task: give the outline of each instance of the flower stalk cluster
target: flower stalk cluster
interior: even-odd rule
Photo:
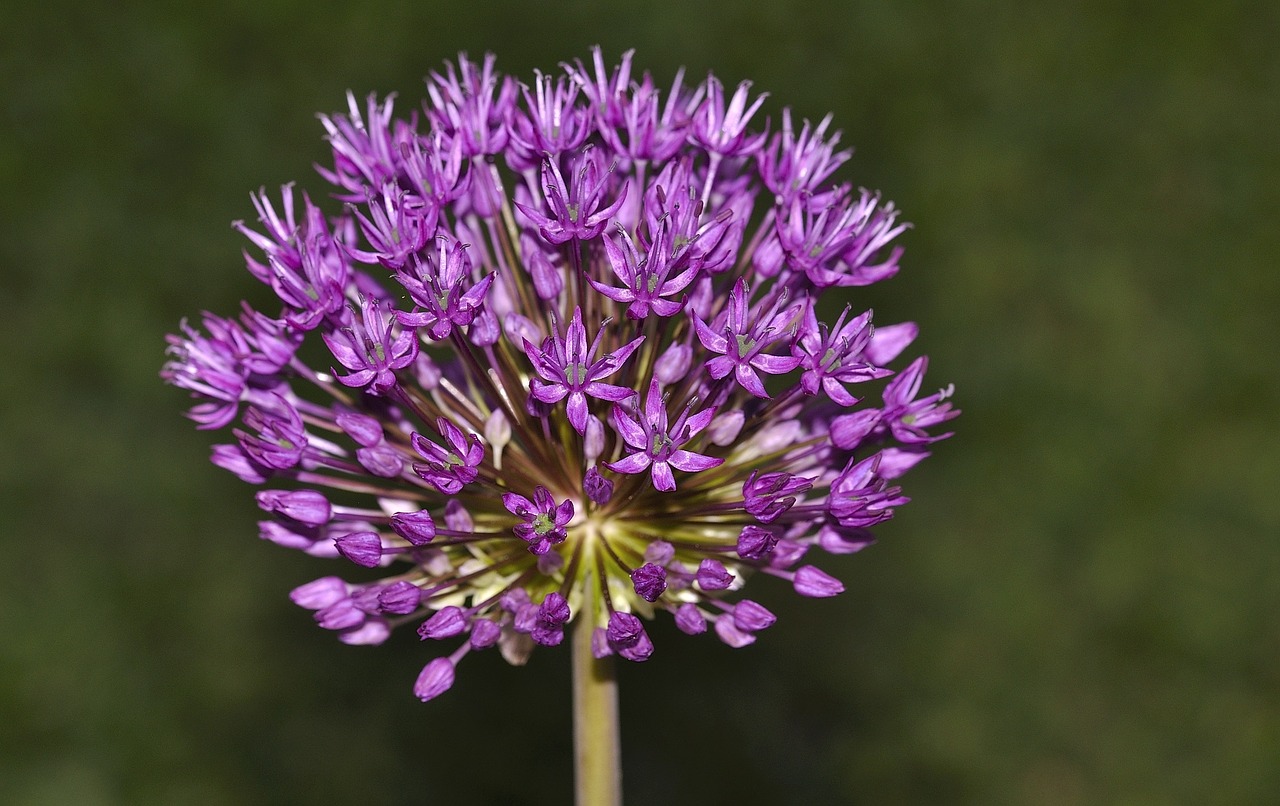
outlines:
[[[797,128],[786,110],[776,131],[760,120],[762,97],[743,82],[730,95],[714,76],[690,86],[680,74],[664,93],[647,73],[633,79],[630,53],[610,69],[596,50],[590,64],[576,62],[524,85],[464,56],[429,78],[421,112],[397,117],[391,97],[321,118],[333,156],[319,171],[337,204],[331,212],[290,186],[252,196],[258,221],[234,224],[249,242],[247,269],[276,294],[278,309],[209,315],[171,336],[163,377],[196,399],[188,415],[203,429],[231,428],[231,441],[213,446],[213,462],[256,487],[264,540],[356,566],[355,581],[327,575],[294,590],[291,598],[347,644],[377,644],[403,625],[447,648],[425,665],[413,689],[425,701],[446,691],[462,658],[494,647],[510,663],[523,664],[535,647],[561,644],[570,621],[586,618],[592,654],[643,662],[655,651],[644,623],[664,613],[686,634],[710,633],[732,647],[746,646],[776,619],[743,591],[750,577],[776,577],[807,598],[838,595],[842,583],[814,564],[816,552],[853,553],[874,541],[870,530],[907,501],[896,482],[948,433],[950,387],[921,397],[924,357],[893,369],[918,332],[912,322],[873,326],[872,314],[845,307],[829,324],[823,296],[893,277],[899,266],[900,213],[878,196],[832,178],[849,157],[827,120]]]

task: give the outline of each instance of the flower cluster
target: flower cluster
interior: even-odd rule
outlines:
[[[189,416],[203,429],[232,428],[233,441],[213,447],[212,462],[256,486],[264,540],[371,569],[354,582],[328,575],[293,590],[292,599],[347,644],[379,644],[398,626],[417,623],[419,637],[451,646],[423,669],[414,690],[424,701],[448,689],[462,656],[495,646],[508,662],[522,664],[536,645],[557,646],[573,619],[592,631],[594,653],[641,661],[654,651],[643,621],[665,612],[685,634],[712,632],[731,647],[750,645],[775,616],[741,591],[750,576],[778,577],[807,598],[838,595],[842,583],[809,562],[811,549],[850,553],[872,542],[871,528],[908,500],[894,482],[926,455],[951,417],[950,388],[920,397],[925,358],[890,369],[917,334],[912,322],[879,326],[847,306],[828,324],[821,299],[835,288],[868,285],[897,273],[903,224],[893,205],[831,177],[848,158],[828,120],[796,127],[786,109],[775,132],[758,115],[763,98],[743,82],[729,97],[714,76],[692,87],[679,74],[664,94],[647,73],[633,79],[630,52],[611,70],[599,53],[525,85],[464,57],[429,76],[422,113],[396,117],[391,97],[322,118],[333,160],[319,170],[342,208],[333,214],[290,186],[253,196],[258,223],[234,225],[250,242],[246,266],[279,297],[278,311],[205,316],[171,337],[163,377],[196,399]]]

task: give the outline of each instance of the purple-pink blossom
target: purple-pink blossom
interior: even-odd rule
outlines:
[[[326,187],[250,195],[256,222],[233,224],[246,241],[245,268],[275,298],[269,305],[182,322],[168,341],[162,378],[191,397],[188,415],[200,429],[228,429],[211,461],[255,487],[263,541],[343,564],[353,580],[327,575],[294,589],[290,598],[346,644],[377,644],[405,625],[427,642],[413,694],[427,701],[447,692],[468,656],[488,650],[514,664],[582,629],[594,654],[644,662],[656,650],[644,621],[669,617],[680,632],[747,647],[777,620],[761,601],[781,589],[809,599],[839,595],[845,587],[821,557],[859,552],[875,543],[874,529],[906,504],[905,478],[950,432],[952,386],[922,395],[927,358],[908,354],[920,329],[913,321],[878,326],[860,297],[836,294],[888,279],[904,267],[901,240],[908,227],[894,204],[838,175],[849,157],[829,116],[812,125],[784,109],[776,128],[746,80],[727,94],[720,79],[659,81],[632,66],[630,51],[612,66],[600,49],[522,84],[499,71],[494,57],[460,57],[427,77],[425,103],[398,106],[392,97],[348,95],[344,111],[320,116],[330,153],[318,170]]]

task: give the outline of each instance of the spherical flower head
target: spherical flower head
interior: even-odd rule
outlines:
[[[557,647],[569,628],[586,630],[594,654],[644,662],[656,651],[644,622],[669,616],[681,632],[745,648],[775,622],[773,612],[742,592],[790,589],[806,599],[836,596],[845,587],[817,554],[851,554],[874,544],[873,528],[907,502],[898,481],[927,455],[955,415],[949,386],[922,396],[925,357],[901,358],[919,331],[913,322],[877,326],[853,299],[829,322],[830,292],[886,280],[900,269],[902,224],[893,205],[834,176],[849,155],[824,121],[796,126],[785,109],[776,135],[748,81],[729,93],[714,75],[691,87],[680,74],[665,92],[647,73],[633,78],[630,52],[612,69],[599,51],[524,85],[498,72],[494,58],[460,59],[429,76],[423,114],[398,114],[393,98],[370,98],[320,119],[333,155],[319,172],[330,188],[251,196],[258,222],[234,226],[248,241],[246,267],[279,301],[270,313],[244,306],[235,319],[206,314],[170,338],[162,378],[189,394],[198,429],[231,428],[212,461],[258,489],[263,540],[358,568],[359,582],[328,575],[295,589],[290,597],[346,644],[375,644],[406,623],[440,656],[426,662],[412,689],[424,701],[448,691],[465,656],[488,649],[519,666],[539,647]],[[311,198],[340,201],[325,210]]]

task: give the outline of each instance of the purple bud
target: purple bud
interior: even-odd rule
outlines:
[[[667,588],[666,570],[652,563],[645,563],[631,573],[634,590],[648,602],[655,602]]]
[[[363,447],[372,447],[382,442],[384,437],[382,427],[377,419],[368,415],[350,412],[341,412],[335,418],[336,424],[356,442]]]
[[[594,464],[605,449],[605,432],[604,425],[598,417],[591,415],[586,422],[583,446],[584,456],[588,464]]]
[[[689,296],[687,310],[704,319],[709,318],[714,310],[715,300],[715,292],[713,288],[711,276],[703,275],[694,283],[692,291]]]
[[[735,576],[727,571],[724,565],[718,561],[710,558],[705,558],[701,561],[696,575],[697,583],[702,590],[707,591],[723,590],[729,587]]]
[[[613,652],[608,643],[607,632],[604,628],[596,627],[592,633],[591,644],[592,654],[595,659],[601,659],[610,656]]]
[[[739,536],[736,549],[739,556],[743,558],[756,560],[764,558],[772,552],[777,543],[777,538],[770,530],[754,525],[746,525],[742,530]]]
[[[537,627],[537,623],[539,612],[539,606],[530,602],[526,602],[517,608],[513,622],[513,627],[516,632],[524,634],[530,633]]]
[[[354,563],[369,568],[376,567],[382,559],[382,546],[378,534],[374,532],[356,532],[343,535],[334,539],[338,552],[343,556]]]
[[[832,554],[846,554],[858,552],[875,542],[875,538],[869,530],[843,527],[835,523],[830,523],[823,526],[818,533],[818,545],[823,549]]]
[[[259,537],[283,547],[306,551],[310,551],[319,540],[317,528],[304,526],[295,522],[265,521],[259,521]]]
[[[468,511],[456,498],[451,498],[446,504],[444,512],[444,519],[447,527],[451,530],[459,532],[474,532],[474,523]]]
[[[470,342],[481,347],[490,346],[499,340],[501,333],[496,316],[486,308],[481,310],[476,316],[470,326],[467,335]]]
[[[486,420],[484,427],[484,438],[495,448],[495,455],[503,449],[510,441],[512,433],[510,422],[501,408],[495,408]]]
[[[390,626],[383,618],[367,618],[364,623],[356,627],[342,631],[338,637],[341,642],[350,645],[380,645],[390,636]]]
[[[658,359],[654,366],[654,375],[662,385],[670,385],[678,382],[686,376],[689,370],[693,351],[689,345],[677,342],[671,345]]]
[[[809,545],[796,540],[787,539],[778,540],[775,550],[768,558],[769,565],[774,568],[784,569],[796,564],[807,552]]]
[[[677,608],[675,615],[676,626],[683,632],[689,635],[696,635],[706,632],[706,620],[701,611],[692,603],[684,603]]]
[[[930,452],[922,449],[910,450],[888,447],[880,451],[881,460],[879,465],[878,474],[885,479],[895,479],[900,477],[921,461],[931,455]]]
[[[840,581],[811,565],[807,565],[797,569],[792,583],[797,593],[803,596],[814,598],[820,598],[834,596],[844,591],[844,586]]]
[[[418,632],[421,639],[441,639],[455,636],[465,631],[467,626],[467,616],[461,608],[456,606],[448,606],[435,613],[420,626]]]
[[[497,643],[501,635],[501,625],[489,619],[475,619],[472,624],[470,639],[472,648],[478,650],[490,647]]]
[[[412,583],[404,580],[400,580],[389,585],[378,594],[378,605],[383,612],[401,615],[410,613],[417,609],[421,596],[420,589]]]
[[[781,419],[774,424],[765,426],[758,432],[753,441],[753,448],[761,454],[768,454],[784,450],[794,445],[802,439],[802,429],[799,421],[792,419]]]
[[[744,599],[737,603],[732,612],[733,622],[736,627],[747,632],[754,632],[768,628],[776,621],[776,617],[768,610],[754,601]]]
[[[851,450],[857,448],[860,443],[871,431],[880,420],[881,413],[880,409],[865,409],[857,412],[836,417],[830,424],[830,434],[832,443],[843,450]]]
[[[396,478],[402,473],[404,462],[400,453],[389,445],[384,444],[374,447],[357,449],[356,457],[360,464],[373,475],[385,478]]]
[[[873,364],[883,366],[894,360],[918,335],[918,326],[913,322],[905,322],[899,324],[877,327],[870,341],[864,350],[864,357]]]
[[[653,652],[653,646],[646,633],[640,620],[632,614],[623,612],[614,612],[610,617],[606,633],[608,644],[620,657],[637,662],[647,660]]]
[[[335,576],[327,576],[306,583],[294,589],[290,594],[290,598],[293,603],[306,609],[317,610],[328,606],[346,597],[348,592],[348,586],[346,582]]]
[[[663,540],[653,540],[646,548],[644,554],[644,559],[648,562],[664,567],[668,566],[674,557],[674,548],[672,544]]]
[[[309,526],[318,526],[329,522],[333,514],[328,500],[320,493],[310,490],[289,491],[273,490],[266,490],[257,493],[256,498],[259,507],[266,511],[275,512]]]
[[[568,622],[571,614],[568,604],[564,596],[557,592],[552,592],[547,595],[538,609],[536,623],[532,631],[532,637],[535,642],[545,646],[557,646],[563,641],[563,625]]]
[[[605,478],[594,465],[585,474],[583,488],[588,498],[596,504],[602,506],[608,503],[612,497],[614,485],[612,481]]]
[[[538,326],[525,316],[513,312],[507,314],[503,320],[503,328],[511,342],[515,345],[522,345],[526,341],[536,344],[541,341],[542,335]]]
[[[414,693],[421,701],[428,701],[447,691],[454,683],[454,667],[452,661],[447,657],[441,657],[433,660],[426,665],[415,682]]]
[[[229,471],[246,483],[255,484],[260,484],[266,481],[273,473],[273,469],[253,461],[239,444],[230,445],[213,445],[211,455],[211,462],[215,465]]]
[[[542,555],[537,555],[535,563],[539,573],[545,576],[553,576],[564,564],[564,558],[558,553],[552,551]]]
[[[727,446],[736,441],[744,423],[745,415],[741,410],[736,409],[718,414],[707,428],[706,434],[712,443],[719,446]]]
[[[554,407],[552,404],[542,402],[532,395],[529,395],[526,400],[525,407],[526,413],[531,417],[537,419],[544,419],[550,415]]]
[[[518,613],[520,609],[530,601],[527,591],[523,588],[512,588],[501,595],[499,599],[499,606],[505,611],[512,614]]]
[[[535,291],[541,300],[551,300],[559,295],[563,287],[563,281],[560,270],[556,267],[540,249],[532,248],[525,253],[528,257],[528,264],[532,277]]]
[[[734,648],[740,648],[754,643],[757,638],[754,634],[741,630],[735,626],[733,619],[722,616],[715,621],[714,628],[717,635],[724,643]]]
[[[427,391],[435,390],[438,386],[443,374],[440,368],[426,352],[419,352],[413,366],[413,371],[418,384],[423,389]]]
[[[436,535],[436,529],[433,518],[425,508],[416,512],[398,513],[391,517],[391,526],[396,533],[413,545],[418,546],[428,544]]]
[[[350,598],[345,598],[316,611],[314,617],[318,625],[324,629],[335,630],[341,630],[350,628],[360,624],[365,620],[366,614],[359,610]]]
[[[569,621],[571,614],[566,598],[558,592],[551,592],[544,599],[540,607],[539,618],[549,624],[563,625]]]
[[[376,615],[380,613],[381,609],[378,601],[378,597],[382,587],[376,584],[357,589],[351,593],[351,600],[355,606],[363,612],[369,615]]]

